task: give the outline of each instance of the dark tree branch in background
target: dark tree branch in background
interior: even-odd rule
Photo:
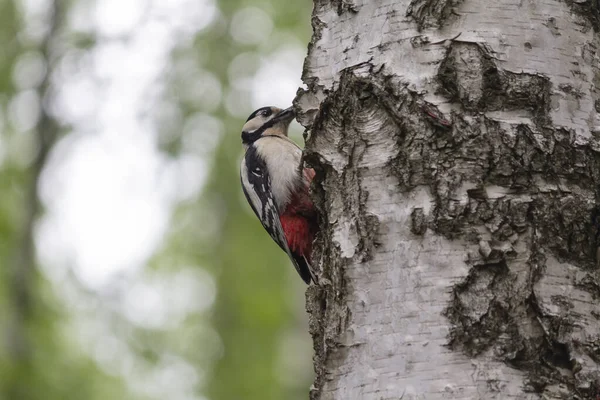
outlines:
[[[8,347],[8,354],[16,361],[26,362],[30,356],[30,352],[27,331],[27,322],[33,311],[33,290],[36,265],[33,231],[35,222],[41,210],[38,192],[38,186],[41,173],[44,167],[49,153],[56,140],[58,129],[57,125],[47,111],[47,101],[51,94],[51,86],[50,82],[52,69],[56,56],[53,46],[60,27],[63,8],[62,0],[54,0],[51,4],[49,19],[49,30],[41,45],[40,49],[46,63],[45,75],[38,89],[38,94],[41,101],[41,114],[35,130],[37,148],[37,152],[27,175],[27,185],[25,189],[24,200],[25,216],[19,241],[19,245],[15,250],[12,267],[12,280],[10,298],[12,305],[13,320],[10,326],[10,333]]]

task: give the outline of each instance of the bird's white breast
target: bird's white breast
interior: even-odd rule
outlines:
[[[271,177],[271,190],[280,212],[282,212],[290,201],[292,193],[298,189],[301,183],[301,177],[299,173],[299,166],[302,154],[301,149],[287,137],[264,137],[254,143],[258,153],[265,161]]]

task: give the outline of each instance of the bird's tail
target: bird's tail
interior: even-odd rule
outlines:
[[[311,280],[318,285],[318,279],[312,268],[312,267],[308,259],[304,256],[296,253],[292,253],[295,262],[299,273],[302,278],[306,284],[310,284]]]

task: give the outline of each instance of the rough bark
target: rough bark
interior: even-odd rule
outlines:
[[[319,171],[312,191],[322,214],[322,228],[313,259],[320,260],[322,286],[310,288],[306,296],[314,342],[316,378],[310,399],[595,399],[600,393],[600,271],[598,263],[600,207],[599,34],[598,6],[596,1],[376,0],[315,0],[312,38],[302,78],[309,88],[298,93],[295,104],[308,136],[305,160]]]

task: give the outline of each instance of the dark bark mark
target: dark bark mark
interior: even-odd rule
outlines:
[[[445,116],[443,114],[435,105],[425,102],[424,102],[421,109],[428,118],[431,123],[435,126],[444,129],[450,129],[452,124],[450,120]]]
[[[406,15],[407,17],[411,17],[417,24],[419,31],[429,28],[435,27],[440,28],[447,22],[455,11],[453,10],[464,0],[411,0]]]
[[[597,247],[596,234],[598,228],[593,223],[590,217],[592,205],[587,201],[574,195],[561,196],[554,194],[535,199],[532,205],[532,219],[536,221],[537,230],[545,240],[547,245],[560,259],[572,261],[590,270],[596,270],[596,251]]]
[[[512,299],[514,294],[510,284],[515,278],[509,271],[505,260],[494,263],[483,264],[472,269],[465,281],[457,285],[454,289],[454,300],[451,307],[446,310],[446,316],[454,323],[449,344],[451,348],[460,350],[472,357],[477,356],[493,346],[496,351],[500,350],[500,358],[507,360],[514,360],[518,355],[524,357],[523,352],[528,350],[518,331],[519,320],[528,314],[528,308],[514,303]],[[543,333],[542,329],[537,329],[536,334],[541,337]],[[497,345],[501,339],[501,346]]]
[[[565,0],[566,4],[570,7],[573,13],[580,16],[586,23],[586,31],[593,28],[595,32],[600,32],[600,2],[597,0]]]
[[[422,208],[414,208],[411,214],[411,231],[413,234],[421,236],[426,232],[427,228],[427,224],[426,217]]]
[[[541,125],[548,125],[549,119],[551,84],[547,77],[523,73],[515,73],[498,69],[493,59],[486,49],[478,44],[466,42],[454,41],[450,47],[447,55],[441,64],[438,73],[438,79],[440,83],[440,91],[452,100],[458,102],[468,111],[528,110],[532,112],[536,121]]]
[[[561,35],[560,30],[554,17],[550,17],[545,23],[543,23],[550,31],[553,36],[559,36]]]
[[[360,6],[359,6],[352,0],[332,0],[332,5],[336,8],[338,16],[340,16],[346,12],[351,12],[349,13],[355,14],[359,12]]]

